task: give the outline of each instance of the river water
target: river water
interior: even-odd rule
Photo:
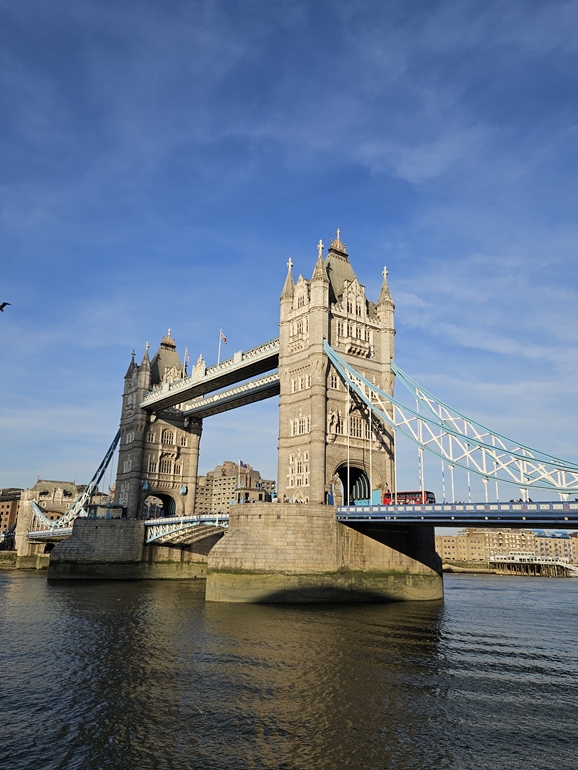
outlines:
[[[188,769],[247,770],[255,768],[298,770],[382,769],[527,770],[574,770],[578,765],[578,677],[576,667],[578,619],[578,580],[459,575],[445,576],[445,602],[338,606],[281,606],[212,604],[203,602],[203,581],[50,583],[37,573],[5,572],[0,574],[0,767],[12,770]]]

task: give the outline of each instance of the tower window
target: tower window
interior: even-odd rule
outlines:
[[[174,436],[173,431],[169,430],[163,430],[162,435],[162,443],[168,445],[172,445],[174,442]]]

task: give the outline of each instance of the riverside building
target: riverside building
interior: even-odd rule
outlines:
[[[487,562],[494,556],[503,556],[523,552],[539,557],[557,558],[573,563],[578,563],[578,533],[569,534],[565,532],[548,532],[543,530],[478,528],[467,528],[454,535],[442,535],[435,538],[436,551],[443,561],[472,562]]]

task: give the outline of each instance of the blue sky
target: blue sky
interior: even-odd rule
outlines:
[[[575,2],[362,0],[244,0],[240,2],[129,0],[116,4],[85,0],[0,0],[0,300],[13,303],[0,316],[0,486],[31,486],[37,478],[89,479],[118,427],[123,377],[134,347],[140,360],[147,340],[154,351],[169,326],[180,350],[216,362],[219,327],[230,341],[224,353],[251,347],[277,335],[278,303],[289,257],[307,278],[312,274],[319,238],[327,244],[339,226],[357,274],[371,299],[377,299],[383,266],[387,264],[396,310],[398,364],[425,386],[463,412],[529,445],[577,461],[578,288],[577,143],[578,6]],[[276,477],[277,404],[274,400],[206,420],[201,448],[201,472],[226,459],[244,459],[270,478]],[[415,462],[400,469],[400,486],[416,486]]]

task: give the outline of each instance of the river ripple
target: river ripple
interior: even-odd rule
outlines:
[[[576,667],[578,616],[578,580],[456,575],[445,576],[445,602],[336,606],[215,605],[203,602],[203,581],[167,581],[48,584],[40,574],[0,572],[0,767],[15,770],[135,769],[253,770],[408,769],[497,770],[574,770],[578,765],[578,686]]]

